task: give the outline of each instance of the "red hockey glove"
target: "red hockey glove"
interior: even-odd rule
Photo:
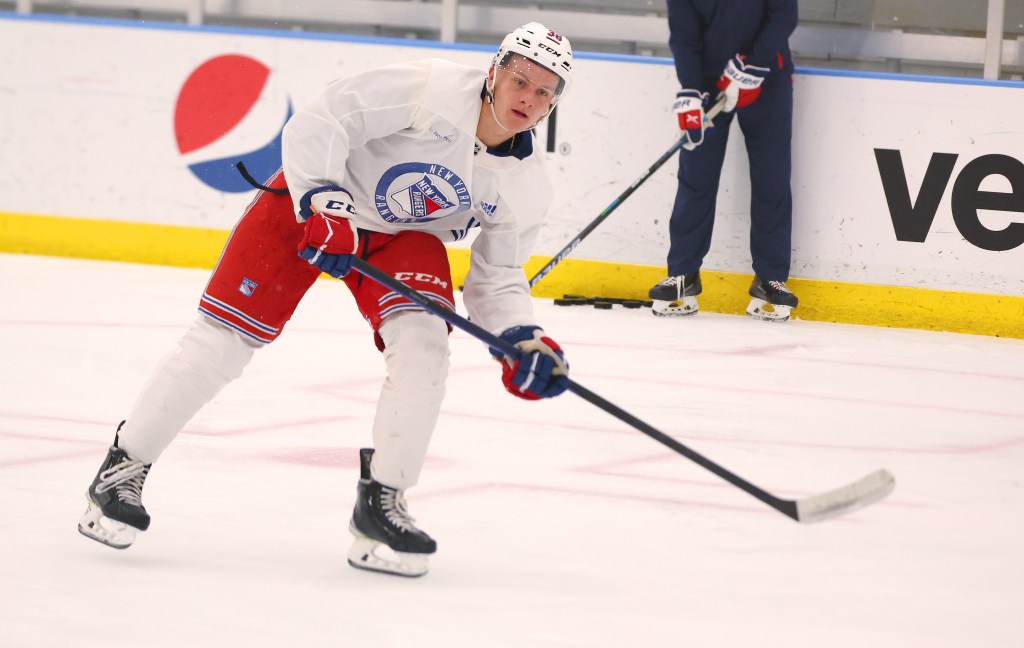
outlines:
[[[717,87],[725,94],[726,98],[723,110],[727,112],[750,105],[757,99],[761,89],[761,86],[770,69],[744,63],[744,57],[738,54],[730,60],[717,83]]]
[[[684,89],[677,93],[673,108],[676,114],[679,127],[684,137],[683,149],[693,150],[703,142],[706,126],[705,107],[708,97],[708,93],[702,93],[696,90]]]
[[[355,214],[350,192],[338,187],[321,187],[305,194],[300,202],[300,217],[306,219],[304,236],[297,246],[299,256],[326,273],[336,278],[343,278],[350,270],[358,239],[358,232],[353,221],[341,214]]]
[[[522,352],[520,358],[516,359],[504,356],[499,350],[491,347],[491,353],[502,363],[502,380],[507,390],[515,396],[528,400],[553,397],[563,393],[568,386],[567,374],[568,366],[561,348],[537,326],[515,326],[504,331],[499,337],[515,346]]]

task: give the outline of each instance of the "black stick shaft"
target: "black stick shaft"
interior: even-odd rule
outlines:
[[[540,281],[557,265],[572,253],[574,249],[620,205],[631,195],[666,162],[679,151],[685,141],[682,135],[674,144],[622,193],[603,211],[565,246],[540,270],[528,281],[531,289]],[[707,112],[705,119],[710,122],[720,113],[724,106],[724,95],[719,97],[715,104]]]
[[[568,390],[699,465],[770,506],[795,520],[799,520],[795,502],[779,498],[740,477],[570,379]],[[449,323],[508,356],[518,358],[521,354],[515,346],[434,301],[362,259],[355,257],[352,264],[353,269],[404,296]]]
[[[682,137],[673,145],[621,194],[563,248],[539,271],[528,281],[531,288],[544,278],[554,267],[572,253],[572,251],[624,201],[670,158],[678,152],[682,144]]]

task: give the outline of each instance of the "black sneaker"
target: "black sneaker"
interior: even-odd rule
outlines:
[[[698,270],[690,275],[684,275],[668,276],[649,290],[649,298],[656,301],[665,301],[669,302],[681,300],[685,297],[701,295],[702,289],[699,269]]]
[[[749,290],[749,295],[754,298],[763,300],[769,304],[794,308],[798,306],[798,298],[791,292],[783,281],[764,281],[755,275]]]

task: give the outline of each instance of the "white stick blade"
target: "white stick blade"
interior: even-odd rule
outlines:
[[[798,522],[809,523],[830,519],[865,507],[886,497],[895,488],[895,478],[888,470],[882,469],[868,475],[854,483],[817,495],[796,501]]]

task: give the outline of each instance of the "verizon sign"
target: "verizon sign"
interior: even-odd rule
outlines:
[[[1006,155],[990,154],[981,156],[967,163],[952,183],[950,206],[952,220],[967,242],[984,250],[1005,251],[1024,245],[1024,162]],[[949,186],[959,155],[951,153],[936,153],[932,155],[916,198],[911,196],[900,150],[874,149],[875,156],[896,239],[900,241],[925,243],[942,199]],[[983,210],[1007,213],[1016,220],[998,228],[986,224],[978,214]],[[982,190],[982,186],[993,176],[1009,183],[1010,190],[1006,192]]]

